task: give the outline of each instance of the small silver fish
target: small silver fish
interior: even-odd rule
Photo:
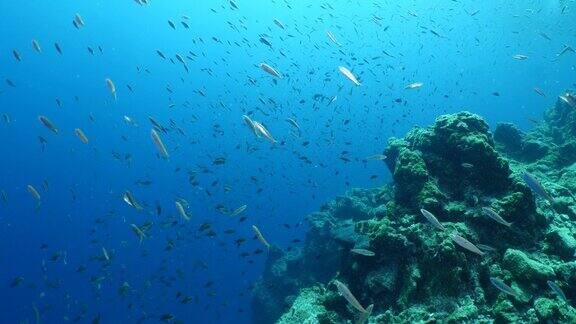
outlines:
[[[296,121],[292,118],[288,118],[285,120],[297,130],[299,135],[300,135],[301,131],[300,127]]]
[[[348,68],[341,66],[339,68],[340,73],[357,86],[360,86],[361,84],[356,77]]]
[[[140,204],[138,203],[133,195],[130,191],[126,191],[123,196],[123,200],[130,206],[138,210],[141,210],[142,208]]]
[[[335,279],[335,283],[340,294],[356,309],[363,313],[367,312],[365,308],[361,305],[351,292],[346,285],[341,282]]]
[[[487,252],[493,252],[497,251],[496,248],[493,247],[488,245],[480,244],[476,244],[476,245],[479,249],[484,251]]]
[[[57,134],[58,134],[58,129],[52,121],[45,116],[40,115],[38,118],[41,123],[47,128],[51,131]]]
[[[527,60],[528,58],[528,56],[520,54],[516,54],[518,55],[514,55],[513,58],[517,60]]]
[[[180,215],[184,220],[188,221],[191,219],[181,202],[177,201],[176,200],[175,205],[177,210]]]
[[[102,249],[103,256],[106,261],[110,261],[110,259],[109,255],[107,251],[103,246]]]
[[[503,219],[500,215],[490,208],[486,207],[482,207],[482,211],[483,211],[485,215],[489,217],[498,223],[509,227],[513,224],[510,222],[508,222]]]
[[[404,89],[411,90],[417,89],[422,87],[423,85],[423,83],[421,82],[416,82],[406,85]]]
[[[74,131],[76,135],[81,141],[82,143],[87,144],[89,143],[89,140],[85,134],[80,128],[76,128]]]
[[[572,95],[570,93],[566,93],[564,94],[559,96],[559,99],[571,107],[576,109],[576,98]]]
[[[576,52],[571,46],[565,45],[564,46],[564,47],[561,52],[556,55],[558,57],[563,55],[569,52],[576,53]]]
[[[275,19],[273,20],[274,24],[276,24],[279,28],[284,29],[285,29],[285,27],[283,23],[277,19]]]
[[[533,176],[526,172],[525,172],[522,177],[525,182],[530,188],[533,191],[538,195],[542,197],[547,200],[550,204],[554,204],[554,200],[547,192],[543,187],[540,182],[533,177]]]
[[[27,185],[27,190],[34,199],[39,203],[41,202],[41,196],[34,186],[30,185]]]
[[[366,312],[362,313],[359,318],[356,324],[362,324],[366,323],[366,322],[371,315],[373,310],[374,304],[372,304],[367,307],[366,308]]]
[[[376,154],[367,157],[366,160],[373,161],[382,161],[387,159],[387,156],[382,154]]]
[[[567,299],[564,293],[561,289],[555,282],[551,281],[547,281],[548,286],[552,289],[557,296],[564,301],[567,302]]]
[[[141,244],[146,236],[143,230],[138,227],[137,225],[133,224],[130,225],[134,233],[139,237],[140,242]]]
[[[422,209],[420,210],[423,216],[436,228],[441,230],[445,230],[445,228],[437,219],[433,214],[428,211],[424,209]]]
[[[252,121],[258,137],[261,137],[257,134],[259,134],[265,138],[273,144],[277,142],[271,134],[266,127],[259,122],[255,121]]]
[[[468,250],[481,256],[482,256],[486,253],[483,252],[479,249],[474,244],[462,237],[456,234],[452,234],[451,239],[456,243],[462,247]]]
[[[473,169],[474,167],[474,165],[470,163],[463,163],[461,164],[462,168],[467,169]]]
[[[495,277],[491,277],[490,280],[493,285],[498,289],[503,292],[510,295],[515,296],[517,297],[518,295],[511,287],[506,284],[500,279]]]
[[[271,245],[268,242],[264,237],[261,232],[257,226],[253,225],[252,228],[255,234],[257,239],[269,250]]]
[[[326,34],[330,40],[331,41],[335,44],[339,46],[341,46],[341,45],[337,40],[335,36],[334,36],[332,32],[328,31],[327,30]]]
[[[365,249],[357,248],[353,248],[355,249],[351,249],[350,252],[360,255],[370,257],[375,256],[375,253],[372,251]]]
[[[169,154],[165,146],[156,130],[152,128],[151,131],[151,138],[158,151],[164,159],[169,159]]]
[[[246,210],[248,206],[245,204],[244,204],[233,211],[230,216],[232,216],[230,217],[236,216],[240,214]]]
[[[259,66],[262,70],[273,76],[281,79],[282,77],[280,73],[269,65],[265,63],[261,63]]]
[[[114,82],[109,78],[106,78],[105,81],[107,87],[109,91],[114,99],[115,100],[117,100],[117,96],[116,89]]]
[[[39,53],[43,52],[42,51],[41,47],[38,41],[34,39],[32,41],[32,46],[34,49],[35,50]]]
[[[83,19],[80,15],[81,14],[76,13],[74,18],[74,22],[78,29],[85,26],[85,23]]]

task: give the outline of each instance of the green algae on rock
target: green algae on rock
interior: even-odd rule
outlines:
[[[337,314],[329,312],[324,305],[325,295],[325,289],[322,287],[314,287],[310,288],[304,288],[300,293],[288,311],[282,315],[280,319],[276,322],[279,324],[286,324],[301,323],[305,324],[326,323],[338,323],[339,321]]]
[[[440,322],[454,323],[461,322],[487,323],[500,322],[575,322],[573,303],[576,298],[576,263],[574,255],[576,248],[576,200],[572,193],[576,188],[576,154],[563,153],[563,143],[576,143],[576,110],[559,102],[546,113],[545,121],[527,133],[510,124],[499,124],[494,137],[481,117],[468,112],[440,116],[432,127],[412,129],[403,139],[391,138],[388,143],[385,162],[393,178],[393,183],[380,189],[352,190],[347,196],[338,198],[307,218],[311,227],[304,245],[295,257],[293,252],[284,253],[267,264],[267,273],[279,264],[293,271],[283,271],[274,276],[265,275],[257,287],[265,287],[265,282],[274,282],[284,288],[272,298],[286,304],[268,317],[268,322],[281,318],[279,322],[340,323],[353,321],[355,315],[331,283],[335,280],[345,281],[362,305],[375,304],[369,323]],[[524,172],[532,173],[553,198],[549,201],[536,196],[522,179]],[[484,250],[483,257],[456,246],[451,237],[455,232]],[[499,278],[518,293],[513,296],[505,294],[492,285],[490,278]],[[489,208],[512,224],[504,227],[483,214],[482,207]],[[565,292],[568,303],[556,298],[547,281],[556,282]],[[359,246],[375,252],[374,256],[367,258],[350,253],[350,249]],[[441,225],[435,228],[422,216],[420,208],[432,212]],[[255,300],[263,300],[262,291],[256,289]]]

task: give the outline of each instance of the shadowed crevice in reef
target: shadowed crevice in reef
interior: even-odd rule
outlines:
[[[387,166],[393,175],[393,184],[379,189],[352,190],[344,197],[339,197],[308,217],[310,228],[303,248],[286,252],[276,250],[270,253],[265,273],[254,288],[254,323],[342,323],[358,318],[359,314],[338,293],[333,280],[339,280],[347,285],[362,305],[375,304],[369,323],[387,323],[420,321],[521,322],[555,321],[576,322],[576,312],[572,304],[576,297],[576,265],[574,254],[576,250],[576,201],[573,195],[576,190],[576,108],[560,98],[555,106],[546,111],[544,120],[529,132],[523,133],[511,124],[499,124],[493,135],[482,117],[466,112],[439,117],[431,127],[413,129],[403,139],[391,138],[385,151]],[[554,199],[551,203],[534,194],[522,178],[525,171],[534,176]],[[455,244],[450,236],[455,233],[482,247],[486,253],[482,257]],[[420,213],[421,207],[432,212],[446,230],[435,229]],[[515,296],[504,294],[491,283],[490,278],[499,278],[516,292]],[[483,214],[482,207],[490,208],[511,224],[508,228]],[[565,292],[568,302],[561,300],[549,286],[548,281],[553,281]],[[354,246],[376,252],[372,257],[349,253]]]

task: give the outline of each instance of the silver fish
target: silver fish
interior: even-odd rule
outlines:
[[[536,180],[533,176],[526,172],[525,172],[522,177],[525,182],[530,188],[533,191],[538,195],[542,197],[552,204],[553,204],[554,200],[546,191],[538,180]]]
[[[271,245],[268,242],[264,237],[261,232],[257,226],[253,225],[252,228],[258,240],[269,250]]]
[[[548,286],[552,289],[557,296],[564,301],[567,302],[567,299],[564,293],[561,289],[555,282],[551,281],[547,281]]]
[[[43,52],[42,51],[41,47],[38,41],[34,39],[32,41],[32,46],[34,49],[35,50],[39,53]]]
[[[484,251],[487,252],[493,252],[497,251],[496,248],[493,247],[488,245],[480,244],[476,244],[476,245],[479,249]]]
[[[116,88],[114,82],[109,78],[106,78],[105,81],[107,87],[111,94],[115,101],[116,99],[117,101],[117,97]]]
[[[366,256],[370,257],[375,256],[375,253],[372,251],[365,249],[357,248],[353,248],[355,249],[351,249],[350,252],[360,255]]]
[[[341,282],[335,279],[335,283],[339,292],[353,307],[363,313],[367,312],[365,308],[361,305],[351,292],[346,285]]]
[[[491,277],[490,280],[491,282],[496,288],[505,293],[514,296],[518,296],[518,295],[511,287],[504,283],[501,279],[493,277]]]
[[[486,253],[483,252],[479,249],[474,244],[462,237],[456,234],[452,234],[451,239],[456,243],[462,247],[468,250],[481,256],[482,256]]]
[[[491,208],[483,207],[482,210],[486,216],[487,216],[499,223],[506,226],[510,227],[513,224],[510,222],[505,221],[502,217],[493,210]]]
[[[255,135],[259,137],[260,136],[256,130],[256,128],[254,124],[254,121],[249,117],[245,115],[242,115],[243,120],[248,127],[253,131]]]
[[[374,305],[372,304],[367,307],[366,308],[366,312],[362,313],[356,323],[357,324],[365,324],[369,317],[370,317],[373,310]]]
[[[301,132],[300,126],[298,124],[293,118],[287,118],[286,121],[295,128],[298,132],[298,136],[300,136]]]
[[[151,129],[151,140],[152,138],[154,144],[159,152],[165,159],[169,159],[169,154],[159,135],[156,131],[155,129]]]
[[[52,121],[50,120],[45,116],[40,115],[38,118],[41,123],[47,128],[53,132],[57,134],[58,134],[58,129]]]
[[[271,134],[266,127],[259,122],[255,121],[252,121],[257,135],[259,134],[265,138],[273,144],[277,142]]]
[[[240,214],[246,210],[248,206],[245,204],[244,204],[233,211],[230,216],[232,216],[230,217],[236,216]]]
[[[130,206],[138,210],[141,210],[142,208],[140,204],[138,203],[133,195],[130,191],[126,191],[123,195],[123,200]]]
[[[576,52],[571,46],[565,45],[564,46],[564,47],[561,52],[556,55],[558,57],[569,52],[576,53]]]
[[[261,63],[259,66],[262,70],[273,76],[278,78],[282,78],[281,74],[275,69],[273,68],[269,65],[265,63]]]
[[[559,99],[571,107],[576,109],[576,99],[573,95],[569,93],[565,93],[565,94],[559,96]]]
[[[181,202],[177,201],[176,200],[175,205],[177,210],[180,215],[184,220],[188,221],[190,220],[190,216],[187,213],[184,207]]]
[[[39,203],[41,202],[41,196],[37,190],[36,188],[31,185],[27,185],[27,190],[34,199]]]
[[[285,29],[285,27],[283,23],[277,19],[274,19],[273,21],[279,28],[284,29]]]
[[[332,32],[328,31],[327,30],[326,34],[331,41],[335,44],[339,46],[341,46],[341,45],[337,40],[333,34]]]
[[[443,230],[445,230],[445,228],[437,219],[433,214],[428,211],[424,209],[422,209],[420,210],[422,214],[432,225],[438,229]]]
[[[341,66],[339,68],[340,73],[343,75],[353,83],[357,86],[360,86],[361,84],[356,77],[348,68]]]
[[[411,90],[420,88],[424,85],[423,84],[422,82],[416,82],[406,85],[404,89]]]
[[[513,58],[517,60],[521,60],[521,61],[529,59],[528,58],[528,56],[520,54],[516,54],[518,55],[514,55]]]

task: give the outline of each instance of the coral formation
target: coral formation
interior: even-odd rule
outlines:
[[[481,117],[468,112],[440,116],[432,127],[412,129],[403,139],[391,138],[385,151],[386,163],[395,181],[381,189],[356,190],[328,204],[308,217],[310,227],[305,244],[300,250],[270,255],[265,274],[255,290],[254,305],[256,314],[267,314],[255,319],[255,323],[269,323],[279,319],[279,323],[341,323],[362,316],[339,295],[333,280],[344,282],[363,307],[375,304],[369,323],[430,322],[576,322],[576,310],[570,301],[576,298],[576,265],[574,254],[576,247],[576,199],[572,194],[576,186],[576,109],[560,99],[546,114],[544,121],[526,134],[511,124],[499,124],[493,135]],[[533,185],[525,182],[525,172],[530,173],[553,198],[549,201],[539,196]],[[452,234],[458,234],[482,250],[481,256],[455,242]],[[419,209],[430,211],[443,226],[434,228]],[[491,278],[498,278],[515,293],[507,294],[491,282]],[[375,252],[374,257],[352,253],[351,248],[361,248]],[[551,287],[549,282],[555,282],[569,299],[565,302]],[[487,207],[506,222],[499,222],[486,214]]]

